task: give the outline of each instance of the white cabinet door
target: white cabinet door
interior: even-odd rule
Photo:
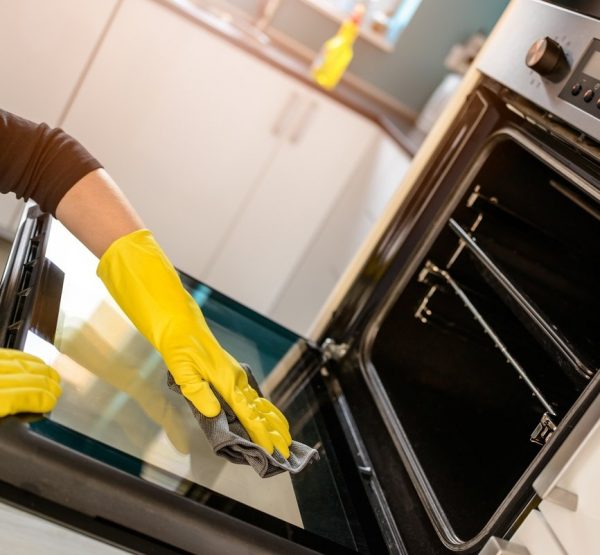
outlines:
[[[297,268],[307,248],[315,238],[332,208],[338,200],[348,181],[361,159],[362,154],[379,131],[376,125],[340,104],[307,87],[298,85],[302,105],[286,134],[284,143],[231,232],[208,274],[209,283],[259,312],[270,314],[281,292]],[[319,272],[326,273],[326,268],[319,268]]]
[[[288,116],[292,80],[158,2],[150,0],[125,0],[121,7],[65,121],[65,129],[82,141],[106,167],[159,240],[176,266],[200,279],[207,279],[206,270],[215,256],[228,230],[244,210],[260,176],[281,140],[277,135]]]
[[[364,150],[361,160],[325,219],[320,229],[303,255],[300,262],[281,292],[270,313],[272,318],[302,335],[309,335],[314,322],[335,286],[367,237],[392,196],[402,185],[404,175],[410,163],[410,156],[404,151],[382,131],[378,131],[368,148]]]
[[[51,125],[56,125],[109,19],[118,0],[0,0],[0,69],[2,83],[0,87],[0,107],[34,121],[44,121]]]

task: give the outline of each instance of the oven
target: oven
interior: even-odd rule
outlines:
[[[600,299],[597,293],[600,246],[600,15],[596,2],[513,0],[452,102],[419,152],[402,187],[333,293],[310,337],[300,337],[186,275],[181,278],[228,350],[252,366],[262,387],[291,419],[293,437],[318,449],[322,459],[299,474],[262,480],[211,455],[183,401],[166,388],[162,361],[126,320],[94,275],[96,260],[60,226],[31,205],[26,208],[2,283],[0,332],[5,346],[21,347],[53,363],[63,376],[64,392],[55,411],[44,417],[13,417],[0,421],[0,495],[4,500],[134,551],[155,553],[284,552],[437,554],[476,553],[511,537],[540,505],[542,481],[549,483],[548,470],[578,450],[581,438],[598,423],[600,344]]]
[[[530,515],[539,515],[558,473],[558,462],[568,462],[597,425],[600,352],[600,299],[597,292],[600,246],[600,12],[597,2],[512,1],[453,101],[413,163],[404,186],[341,283],[316,327],[331,353],[326,374],[332,396],[348,409],[351,424],[369,456],[369,469],[381,485],[392,520],[408,554],[457,552],[518,553],[524,548],[502,550],[498,542],[512,537]],[[597,546],[600,539],[591,531],[600,514],[600,504],[589,502],[586,545]],[[576,513],[577,495],[555,487],[553,502]],[[578,544],[562,537],[564,553],[590,553]]]

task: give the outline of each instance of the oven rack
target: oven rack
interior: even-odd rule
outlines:
[[[425,264],[425,270],[442,278],[450,287],[453,291],[461,300],[465,306],[509,363],[515,370],[547,412],[552,416],[556,416],[556,413],[549,402],[516,359],[512,355],[504,343],[473,303],[463,289],[452,277],[449,272],[438,267],[432,261],[428,260]],[[425,276],[421,273],[421,280]]]
[[[595,288],[596,283],[578,282],[578,272],[572,270],[588,258],[588,254],[579,248],[586,242],[567,242],[561,237],[509,208],[496,197],[483,195],[478,184],[467,199],[466,206],[475,213],[475,219],[468,231],[475,235],[480,232],[479,227],[482,222],[495,222],[491,225],[502,225],[501,229],[488,238],[500,248],[508,248],[511,256],[518,258],[521,264],[526,264],[533,259],[537,268],[542,268],[549,274],[554,274],[552,286],[561,289],[568,284],[569,294],[573,294],[573,285],[575,284],[584,290],[591,286]],[[553,180],[548,180],[550,186],[596,219],[600,220],[600,211],[586,204],[576,192]],[[559,251],[566,259],[559,276],[551,261],[546,260],[544,253],[550,253],[551,258]],[[518,254],[510,247],[510,241],[520,241],[524,236],[529,247],[525,253]]]
[[[515,315],[527,328],[539,342],[544,350],[557,361],[559,365],[580,391],[586,383],[596,373],[584,363],[565,337],[560,333],[558,329],[519,289],[513,282],[492,260],[477,243],[476,239],[455,220],[451,218],[448,225],[457,236],[462,244],[482,268],[482,275],[503,300]]]
[[[478,184],[467,200],[466,206],[474,211],[480,219],[485,215],[491,215],[509,224],[513,228],[519,229],[526,233],[530,238],[532,233],[546,243],[550,242],[562,246],[562,242],[554,235],[550,233],[547,229],[543,228],[520,215],[501,203],[497,197],[489,197],[481,193],[481,188]]]
[[[558,416],[550,403],[525,370],[508,349],[504,343],[477,308],[461,286],[453,279],[448,270],[441,269],[430,260],[427,260],[424,267],[419,275],[419,282],[428,283],[428,276],[433,276],[444,281],[461,300],[465,306],[490,339],[496,348],[500,350],[507,362],[517,373],[519,378],[523,381],[544,410],[542,417],[529,437],[531,441],[543,446],[550,438],[556,429],[556,424],[552,418]],[[420,304],[414,316],[424,323],[429,323],[434,315],[428,306],[429,301],[438,289],[439,285],[432,285]]]

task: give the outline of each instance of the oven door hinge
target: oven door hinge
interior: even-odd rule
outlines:
[[[556,425],[551,419],[548,413],[546,411],[543,415],[539,423],[536,427],[532,433],[530,437],[531,441],[542,446],[546,444],[552,436],[556,430]]]
[[[332,338],[326,338],[321,345],[320,349],[322,357],[322,361],[325,362],[332,360],[337,362],[343,359],[346,355],[349,349],[349,345],[346,343],[336,343]]]

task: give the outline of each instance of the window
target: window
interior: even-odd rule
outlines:
[[[409,23],[420,4],[422,0],[365,0],[366,13],[361,26],[361,37],[387,52],[393,51],[395,42],[402,31]],[[354,0],[303,0],[329,18],[341,22],[348,17],[354,7],[358,2]]]

